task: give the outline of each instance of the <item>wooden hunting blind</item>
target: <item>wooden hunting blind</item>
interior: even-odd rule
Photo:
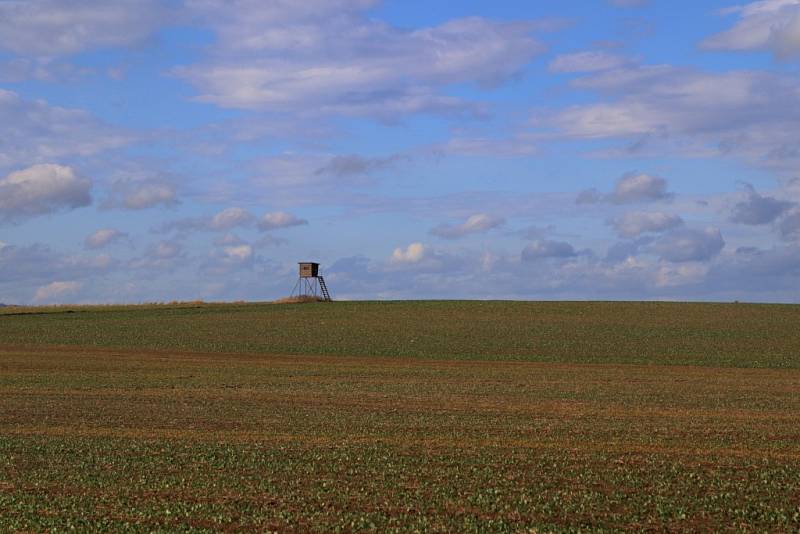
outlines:
[[[293,297],[312,297],[316,298],[320,297],[325,301],[332,301],[331,297],[324,278],[319,273],[319,263],[313,262],[299,262],[299,276],[291,295]]]
[[[319,276],[319,263],[309,262],[299,262],[299,278],[314,278]]]

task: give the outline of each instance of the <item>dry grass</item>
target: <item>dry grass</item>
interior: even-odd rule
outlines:
[[[274,304],[296,304],[307,303],[324,302],[324,299],[321,297],[309,295],[301,295],[299,296],[287,297],[283,298],[273,301]]]

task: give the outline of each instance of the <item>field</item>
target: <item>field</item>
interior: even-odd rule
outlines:
[[[800,306],[654,303],[373,302],[287,305],[255,304],[28,309],[0,309],[0,532],[56,530],[207,531],[382,531],[520,532],[628,530],[793,531],[800,529]]]

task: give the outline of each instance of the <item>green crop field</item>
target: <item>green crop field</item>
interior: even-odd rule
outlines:
[[[0,531],[331,531],[540,532],[625,530],[794,532],[800,529],[800,306],[660,303],[352,302],[291,305],[253,304],[59,308],[7,308],[0,310]]]

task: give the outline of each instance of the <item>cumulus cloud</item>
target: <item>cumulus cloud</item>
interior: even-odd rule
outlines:
[[[185,262],[187,255],[182,244],[175,240],[163,240],[149,245],[143,255],[135,258],[128,262],[128,266],[132,269],[150,271],[171,271],[175,269]]]
[[[221,246],[213,250],[209,256],[208,260],[202,265],[202,270],[206,273],[212,275],[226,275],[238,270],[245,269],[250,269],[254,266],[256,259],[253,248],[249,243],[240,243]]]
[[[30,301],[37,287],[46,286],[54,281],[73,281],[80,282],[94,279],[100,275],[112,271],[118,264],[109,255],[80,255],[64,254],[53,250],[49,247],[41,244],[33,244],[25,246],[7,245],[0,248],[0,292],[4,299],[11,298],[18,302]]]
[[[139,180],[121,179],[113,182],[108,198],[103,201],[102,207],[107,209],[114,208],[133,210],[141,210],[159,206],[168,207],[174,206],[179,203],[175,186],[168,182],[151,179]]]
[[[725,244],[719,229],[714,227],[709,227],[703,230],[693,229],[678,229],[664,235],[653,244],[652,248],[655,253],[659,254],[662,260],[676,263],[694,261],[707,261],[718,255],[722,250]]]
[[[131,142],[133,138],[122,130],[108,126],[82,110],[52,106],[41,100],[28,100],[11,91],[0,89],[0,168],[50,162],[66,156],[80,156],[85,157],[122,146]]]
[[[222,210],[213,215],[181,219],[165,223],[155,229],[156,232],[165,233],[173,231],[183,232],[210,231],[214,232],[231,230],[237,227],[246,227],[253,226],[256,222],[256,217],[246,209],[238,207],[230,207]]]
[[[416,277],[422,277],[439,276],[445,273],[452,275],[463,271],[465,264],[469,260],[462,255],[434,249],[420,242],[414,242],[404,247],[398,247],[394,249],[391,255],[386,261],[376,265],[375,270],[384,273],[394,273],[398,274],[397,282],[403,280],[405,276]]]
[[[624,175],[616,182],[614,189],[611,193],[604,195],[593,188],[582,191],[576,198],[576,203],[581,204],[608,202],[615,204],[640,203],[662,201],[671,199],[674,195],[667,191],[667,181],[660,177],[642,173],[631,172]]]
[[[171,206],[177,203],[175,188],[168,184],[148,183],[146,184],[139,184],[128,191],[124,196],[121,205],[129,209],[143,209],[159,205]]]
[[[237,207],[231,207],[223,210],[212,217],[208,223],[209,230],[229,230],[236,227],[252,225],[255,221],[255,217],[245,209]]]
[[[226,246],[222,248],[225,257],[233,261],[240,262],[246,261],[252,258],[253,254],[253,250],[251,246],[247,244],[238,244],[240,245]]]
[[[214,240],[214,244],[218,246],[231,246],[240,245],[245,243],[245,241],[237,235],[229,232],[219,237]]]
[[[141,42],[166,21],[168,13],[163,3],[155,0],[117,0],[110,2],[103,0],[81,0],[66,2],[59,0],[28,0],[22,1],[0,2],[0,48],[24,56],[53,56],[71,54],[94,48],[124,46]]]
[[[627,238],[634,238],[646,233],[658,233],[673,229],[684,224],[683,219],[677,215],[660,212],[630,212],[611,220],[611,224],[619,236]]]
[[[128,235],[116,229],[110,228],[103,229],[100,229],[86,237],[85,242],[86,249],[100,249],[116,241],[127,238]]]
[[[577,255],[572,245],[566,242],[547,240],[536,240],[524,248],[521,256],[523,261],[534,261],[549,258],[569,258]]]
[[[280,211],[265,213],[259,223],[259,227],[262,231],[266,231],[308,224],[307,220],[299,218],[292,214]]]
[[[800,85],[794,76],[757,71],[708,72],[667,65],[647,65],[626,67],[584,76],[572,81],[573,87],[595,92],[603,98],[596,103],[574,105],[557,112],[547,120],[568,138],[585,139],[622,139],[629,145],[602,149],[592,154],[607,157],[627,157],[645,154],[677,154],[700,157],[733,155],[761,165],[784,170],[795,169],[800,159],[800,140],[793,134],[800,125]]]
[[[148,255],[159,260],[172,259],[177,257],[182,254],[183,248],[181,244],[175,241],[161,241],[151,246],[148,251]]]
[[[778,58],[785,59],[800,56],[800,0],[762,0],[737,7],[723,10],[723,14],[738,14],[740,20],[731,28],[708,38],[700,45],[704,48],[715,50],[748,51],[769,50]]]
[[[621,56],[603,51],[585,51],[559,55],[548,65],[551,72],[566,73],[602,71],[621,67],[629,63],[629,60]]]
[[[387,118],[422,112],[450,113],[473,108],[470,104],[442,93],[440,89],[449,84],[470,82],[496,84],[513,77],[544,48],[531,34],[538,26],[531,22],[497,22],[477,17],[452,20],[438,26],[411,30],[397,28],[369,18],[364,12],[373,2],[330,0],[316,0],[307,8],[281,1],[268,4],[252,0],[238,0],[232,3],[204,0],[189,2],[191,9],[216,32],[217,39],[209,59],[199,64],[176,68],[175,75],[190,82],[200,90],[199,100],[231,108],[375,116]]]
[[[172,231],[185,232],[205,231],[220,232],[227,232],[235,228],[250,227],[257,225],[261,231],[268,231],[302,225],[307,225],[308,221],[286,212],[280,211],[265,213],[259,220],[249,211],[240,207],[229,207],[211,216],[206,216],[182,219],[166,223],[155,229],[159,233],[167,233]]]
[[[625,175],[618,180],[613,191],[609,196],[609,200],[614,203],[650,202],[669,199],[673,196],[666,191],[667,183],[665,179],[659,177],[641,173],[631,173]]]
[[[55,281],[40,287],[36,290],[33,300],[38,303],[48,302],[53,303],[59,303],[64,302],[64,299],[75,295],[83,286],[80,282],[72,281]]]
[[[607,251],[605,261],[612,263],[628,260],[636,257],[646,246],[651,244],[654,240],[654,236],[644,236],[635,239],[614,243]]]
[[[342,258],[325,271],[338,295],[348,298],[418,298],[423,295],[432,298],[465,298],[512,299],[521,297],[540,299],[602,299],[743,300],[792,301],[797,299],[797,288],[800,283],[800,247],[791,245],[767,250],[753,249],[743,253],[722,252],[707,262],[672,262],[659,259],[651,254],[640,256],[624,256],[618,261],[608,261],[591,254],[579,254],[564,261],[540,261],[534,264],[524,261],[519,255],[489,254],[481,250],[461,249],[458,255],[448,257],[435,268],[426,269],[422,266],[428,259],[402,268],[388,266],[361,256]]]
[[[439,237],[450,239],[457,239],[465,236],[469,234],[480,233],[502,226],[505,222],[504,218],[484,213],[479,213],[469,216],[465,222],[457,225],[441,224],[431,229],[430,233]]]
[[[733,208],[730,219],[734,222],[749,225],[763,225],[773,223],[796,204],[793,202],[781,200],[774,197],[764,196],[760,195],[751,185],[747,184],[747,199],[737,203]]]
[[[66,263],[62,257],[52,251],[49,247],[39,244],[22,247],[7,244],[0,248],[0,283],[9,282],[18,284],[27,281],[38,282],[51,276],[53,270],[64,267]]]
[[[409,244],[404,250],[402,247],[395,248],[390,259],[390,262],[396,264],[415,264],[420,262],[425,258],[427,249],[422,243],[417,242]]]
[[[21,217],[35,216],[65,210],[70,210],[89,205],[91,201],[91,181],[76,174],[72,168],[54,164],[39,164],[20,171],[13,172],[0,180],[0,218],[10,220]]]

